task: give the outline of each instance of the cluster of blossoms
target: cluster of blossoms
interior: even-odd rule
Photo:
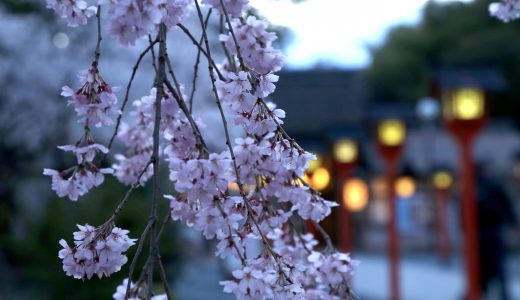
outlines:
[[[268,235],[273,242],[273,251],[283,259],[282,264],[278,264],[272,259],[265,255],[261,255],[254,259],[248,261],[248,265],[231,273],[235,279],[221,282],[225,292],[234,293],[238,299],[345,299],[345,295],[349,294],[349,283],[353,275],[353,271],[358,263],[350,258],[348,254],[336,253],[323,254],[313,250],[318,243],[311,234],[307,234],[299,236],[285,233],[280,229],[275,229]],[[285,274],[281,279],[280,274]]]
[[[502,0],[499,2],[495,2],[490,4],[489,9],[491,15],[503,21],[504,22],[508,22],[520,18],[520,1],[516,0]]]
[[[113,299],[116,300],[143,300],[147,299],[146,297],[142,296],[141,297],[142,289],[138,286],[136,286],[132,281],[130,284],[130,290],[128,298],[125,298],[127,291],[128,283],[128,279],[124,279],[124,281],[118,287],[117,285],[116,291],[113,295]],[[167,294],[162,294],[154,296],[153,296],[149,299],[154,300],[166,300],[168,299],[166,295]]]
[[[75,27],[81,25],[85,25],[88,18],[96,14],[96,7],[88,5],[87,1],[81,0],[47,0],[47,7],[53,9],[56,14],[62,18],[66,18],[68,26]]]
[[[130,246],[134,245],[136,240],[128,237],[128,231],[115,227],[105,231],[104,228],[97,229],[87,224],[83,226],[78,224],[79,231],[74,232],[74,246],[70,247],[64,239],[60,240],[60,245],[64,248],[59,251],[59,256],[63,261],[63,269],[67,275],[71,276],[77,279],[89,279],[95,274],[100,278],[103,276],[110,276],[111,274],[120,270],[121,266],[127,262],[127,257],[123,254]]]
[[[329,215],[335,203],[325,200],[308,187],[301,185],[300,178],[314,157],[285,136],[280,126],[286,113],[263,99],[274,92],[278,76],[271,73],[281,68],[281,61],[271,64],[256,53],[264,49],[250,47],[249,60],[245,58],[243,68],[251,71],[234,71],[232,66],[224,66],[223,79],[216,82],[219,97],[233,116],[235,123],[244,129],[247,137],[237,138],[231,152],[211,153],[208,158],[196,158],[186,159],[168,155],[170,178],[179,196],[167,195],[172,211],[172,218],[198,230],[208,239],[218,239],[216,255],[222,258],[234,257],[242,261],[242,268],[232,271],[234,280],[222,282],[225,292],[234,293],[238,299],[343,299],[349,295],[349,282],[356,264],[348,255],[339,253],[320,254],[313,249],[319,243],[310,235],[305,235],[305,241],[300,241],[296,236],[280,229],[289,226],[289,219],[295,212],[304,220],[320,221]],[[250,17],[244,25],[240,19],[234,19],[233,24],[245,30],[257,29],[257,33],[265,29],[262,22]],[[264,241],[264,250],[246,259],[246,243],[251,239]],[[240,182],[239,193],[231,188],[230,182]],[[228,50],[232,51],[234,44],[227,44]],[[271,44],[259,42],[259,47]],[[257,35],[271,37],[267,33]]]
[[[241,17],[244,11],[248,10],[249,6],[249,0],[222,0],[223,4],[224,4],[225,10],[229,15],[229,16],[236,17]],[[202,3],[208,4],[217,9],[223,16],[224,14],[224,8],[222,7],[221,0],[202,0]]]
[[[127,185],[135,184],[140,179],[139,183],[143,185],[153,174],[153,165],[146,167],[152,156],[153,140],[152,138],[154,113],[153,104],[155,100],[155,89],[153,89],[151,94],[133,102],[134,109],[130,114],[133,120],[137,120],[135,124],[131,126],[123,121],[117,134],[118,139],[122,141],[128,149],[127,155],[117,154],[115,157],[118,162],[112,166],[115,171],[115,175],[119,181]],[[139,176],[143,171],[145,167],[147,168],[139,179]]]
[[[108,4],[109,21],[109,33],[118,38],[121,44],[126,45],[133,45],[138,38],[156,32],[160,23],[164,23],[169,28],[173,27],[183,20],[189,13],[192,1],[187,0],[98,0],[90,2],[99,5]],[[57,15],[66,19],[69,26],[85,25],[88,18],[96,14],[96,6],[90,6],[87,0],[47,0],[47,7],[53,9]]]
[[[267,31],[267,23],[252,16],[242,18],[249,6],[247,0],[202,0],[207,4],[218,10],[223,17],[232,19],[227,23],[229,34],[219,36],[229,54],[235,56],[218,68],[219,80],[212,82],[220,109],[221,102],[236,124],[244,130],[246,136],[230,141],[226,135],[228,150],[211,153],[203,139],[204,123],[187,110],[183,87],[175,82],[175,87],[164,82],[156,83],[162,89],[152,88],[149,94],[133,102],[133,110],[130,114],[135,124],[121,123],[116,136],[129,150],[124,154],[118,154],[113,169],[118,180],[127,185],[143,184],[158,170],[154,170],[151,161],[156,147],[168,163],[169,177],[176,195],[164,195],[170,204],[172,218],[200,231],[205,238],[217,240],[216,255],[221,258],[233,257],[242,263],[241,267],[232,271],[233,279],[221,283],[225,292],[232,293],[239,299],[345,299],[351,297],[349,285],[356,263],[346,254],[335,252],[329,244],[326,253],[318,253],[318,242],[311,234],[299,235],[293,223],[294,218],[318,222],[328,216],[336,203],[323,199],[316,191],[305,185],[301,178],[315,156],[304,150],[281,129],[285,112],[266,100],[275,90],[278,76],[273,73],[282,69],[283,55],[271,46],[277,35]],[[141,36],[157,31],[160,23],[169,29],[187,15],[191,0],[100,0],[98,4],[108,4],[109,30],[124,45],[132,44]],[[83,83],[89,87],[75,91],[64,87],[63,95],[71,98],[70,102],[87,127],[108,125],[111,118],[120,112],[112,108],[116,101],[110,88],[100,88],[104,84],[95,71]],[[94,228],[85,226],[75,236],[77,246],[71,249],[62,241],[63,249],[60,253],[67,274],[80,278],[110,273],[92,266],[104,249],[100,240],[112,251],[116,251],[108,242],[110,235],[93,236]],[[96,153],[87,155],[82,149],[78,161],[79,166],[91,165]],[[124,281],[113,295],[114,299],[124,299],[129,281]],[[139,282],[130,284],[132,299],[140,299],[141,287]],[[263,248],[256,254],[246,247],[252,241],[260,242]],[[60,185],[57,171],[46,170],[47,175],[53,175],[53,187]],[[116,262],[111,262],[112,272],[120,268],[123,261],[120,252]],[[106,154],[108,149],[96,144],[97,151]],[[156,101],[160,103],[161,113],[156,119]],[[157,127],[161,138],[158,142],[153,136]],[[163,299],[165,295],[158,295],[156,299]],[[83,148],[78,146],[72,152]]]
[[[119,181],[127,185],[135,184],[138,180],[142,186],[153,175],[153,166],[149,163],[152,155],[153,143],[152,137],[155,115],[156,88],[152,88],[149,94],[133,102],[134,110],[130,112],[130,116],[137,122],[132,126],[122,122],[117,135],[118,139],[122,141],[128,149],[126,155],[116,154],[115,158],[118,162],[112,166],[115,171],[115,175]],[[197,145],[197,141],[188,121],[181,111],[177,103],[176,97],[182,97],[177,101],[184,101],[186,98],[181,85],[179,94],[173,95],[167,92],[161,100],[161,115],[160,132],[165,142],[162,148],[164,148],[164,154],[168,157],[177,157],[183,159],[187,159],[194,154],[194,150]],[[199,118],[194,121],[200,129],[204,128],[204,124]]]
[[[262,74],[279,71],[282,66],[284,58],[280,52],[272,47],[272,43],[277,38],[276,34],[266,30],[268,25],[265,21],[259,20],[255,16],[250,16],[244,21],[238,18],[232,20],[231,25],[233,30],[245,64],[250,68],[255,71]],[[232,54],[238,54],[237,49],[233,37],[231,34],[220,36],[220,40],[225,43],[227,50]]]
[[[121,113],[117,106],[117,98],[114,93],[118,91],[118,87],[112,87],[104,81],[97,68],[91,68],[88,70],[80,72],[79,78],[82,85],[79,89],[74,90],[67,86],[63,86],[61,95],[68,98],[68,104],[73,106],[77,114],[80,118],[78,122],[84,122],[88,126],[93,126],[97,127],[106,126],[111,126],[114,122],[114,118]]]
[[[61,172],[51,169],[44,169],[43,174],[52,177],[52,188],[60,198],[66,196],[73,201],[77,201],[79,196],[86,194],[91,189],[103,183],[104,179],[104,174],[109,174],[113,172],[113,170],[109,168],[99,168],[92,162],[97,153],[108,153],[108,149],[102,145],[96,144],[91,144],[83,147],[79,147],[75,145],[70,145],[58,146],[58,148],[64,151],[71,151],[77,156],[77,165]]]
[[[175,26],[187,16],[190,8],[191,0],[148,0],[144,1],[136,0],[107,0],[109,3],[109,30],[110,34],[118,38],[119,42],[124,45],[133,45],[138,38],[158,31],[158,27],[160,23],[164,23],[168,28]]]
[[[98,127],[114,125],[114,119],[122,113],[117,107],[117,98],[114,93],[118,90],[105,82],[97,68],[97,60],[95,60],[90,69],[81,72],[79,76],[81,87],[75,90],[67,86],[63,86],[61,95],[68,98],[68,104],[73,107],[79,119],[78,122],[84,123],[84,132],[82,137],[74,144],[57,147],[66,152],[72,152],[76,159],[75,165],[63,171],[44,169],[43,174],[52,177],[52,188],[60,198],[67,196],[70,200],[75,201],[94,187],[101,185],[104,180],[104,175],[113,173],[113,168],[100,168],[101,159],[95,162],[96,158],[104,157],[109,152],[108,148],[95,142],[91,134],[91,126]],[[128,231],[114,226],[112,222],[99,228],[88,225],[77,225],[80,231],[74,232],[74,246],[70,247],[65,240],[61,239],[59,243],[64,248],[59,251],[59,256],[62,260],[64,273],[77,279],[89,279],[95,274],[100,278],[119,271],[128,259],[123,253],[137,241],[128,237]],[[67,3],[81,8],[85,6],[85,1],[60,1],[64,8]],[[72,15],[76,15],[75,10]]]
[[[76,112],[80,122],[85,124],[84,135],[74,144],[59,146],[58,148],[66,152],[71,152],[75,155],[77,163],[75,166],[63,171],[58,171],[50,169],[44,169],[44,175],[52,176],[52,188],[60,198],[67,196],[70,200],[75,201],[94,187],[99,186],[104,180],[104,174],[109,174],[114,171],[109,168],[100,168],[93,160],[98,156],[106,155],[109,150],[105,146],[95,143],[90,133],[90,126],[100,127],[112,125],[116,116],[120,114],[120,110],[116,106],[117,102],[117,98],[114,93],[118,89],[112,87],[105,82],[95,66],[86,71],[82,71],[79,76],[81,85],[80,89],[74,90],[67,86],[63,86],[61,95],[68,98],[68,104],[72,106]]]

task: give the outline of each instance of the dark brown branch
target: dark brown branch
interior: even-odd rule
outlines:
[[[95,69],[97,73],[98,64],[100,56],[100,47],[102,39],[101,28],[101,6],[99,5],[98,4],[96,13],[97,27],[97,41],[95,50],[94,55],[94,60],[92,64],[93,68],[95,68]]]
[[[155,51],[153,47],[151,49],[151,54],[152,58],[151,62],[155,72],[157,73],[158,69],[157,71],[156,58]],[[151,35],[149,33],[148,38],[150,46],[153,42]]]
[[[159,163],[160,159],[159,154],[160,130],[161,112],[161,102],[164,97],[164,87],[163,83],[166,78],[166,61],[166,26],[161,23],[158,35],[159,43],[159,49],[158,66],[155,83],[156,88],[155,111],[155,115],[153,135],[153,150],[152,159],[153,163],[152,194],[152,198],[150,212],[150,219],[152,223],[151,227],[150,250],[149,256],[151,260],[148,271],[147,288],[148,286],[147,295],[148,300],[152,297],[153,273],[155,258],[157,251],[156,228],[156,224],[158,205],[160,194],[160,180]]]
[[[148,220],[147,224],[141,235],[138,246],[131,263],[128,276],[128,280],[126,289],[125,300],[129,298],[131,290],[130,288],[133,274],[137,260],[141,252],[147,235],[151,228],[152,224],[153,223],[151,219],[149,220]]]
[[[196,60],[194,66],[194,75],[192,81],[192,88],[189,99],[189,112],[192,113],[193,111],[193,105],[194,93],[195,95],[197,81],[198,71],[199,64],[200,64],[201,51],[198,47],[197,51]],[[207,13],[204,25],[206,29],[212,12],[212,9],[209,9],[208,13]],[[202,43],[203,36],[199,40],[199,44]]]
[[[136,287],[139,287],[142,283],[147,272],[150,262],[150,258],[149,256],[146,262],[141,271],[141,273],[137,281],[136,282]],[[164,231],[166,225],[171,218],[170,216],[171,214],[171,210],[169,210],[168,213],[163,220],[161,227],[157,235],[157,244],[160,239],[161,238]]]
[[[159,251],[157,251],[156,255],[156,259],[160,273],[161,283],[162,281],[164,291],[168,300],[170,300],[172,299],[170,295],[168,282],[167,279],[166,274],[163,263],[162,264],[162,259]]]
[[[109,221],[113,221],[122,210],[126,204],[129,199],[129,197],[133,191],[134,190],[138,188],[141,184],[140,185],[140,180],[148,168],[152,163],[151,159],[145,166],[138,176],[135,183],[131,185],[131,186],[120,203],[119,204],[114,211]]]
[[[197,80],[198,72],[198,68],[200,63],[200,59],[201,53],[199,49],[197,52],[196,61],[194,65],[194,75],[192,81],[192,88],[189,99],[189,112],[192,113],[193,111],[193,101],[196,89]]]

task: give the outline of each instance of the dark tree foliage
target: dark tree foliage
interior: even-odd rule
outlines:
[[[414,101],[428,95],[428,84],[433,69],[446,66],[474,67],[483,66],[497,68],[507,81],[507,90],[491,95],[490,111],[493,116],[520,119],[520,102],[515,95],[520,95],[520,22],[513,22],[505,24],[490,16],[488,10],[489,1],[476,0],[469,3],[454,2],[450,3],[439,3],[431,1],[425,7],[420,23],[416,26],[402,26],[392,29],[382,45],[371,49],[372,63],[367,71],[367,79],[372,89],[371,100],[382,101]]]
[[[38,2],[34,0],[0,0],[0,7],[11,13],[25,14],[26,13],[42,13],[45,7],[42,3],[43,1]]]

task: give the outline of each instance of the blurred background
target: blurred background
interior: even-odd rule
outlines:
[[[352,285],[361,299],[408,299],[462,299],[477,276],[483,279],[489,299],[520,299],[520,222],[520,21],[505,24],[489,16],[488,1],[381,1],[307,0],[252,0],[253,14],[270,20],[287,60],[272,100],[287,113],[285,128],[303,147],[319,156],[306,173],[306,180],[326,197],[342,204],[323,224],[340,250],[348,251],[361,262]],[[0,0],[0,203],[0,299],[109,299],[126,274],[125,270],[103,280],[78,281],[64,275],[57,254],[61,237],[70,240],[76,223],[103,224],[127,189],[111,179],[75,203],[57,197],[50,189],[50,180],[41,175],[43,167],[63,169],[72,162],[54,146],[72,142],[83,130],[59,94],[63,85],[77,86],[76,73],[90,64],[95,40],[94,22],[74,30],[55,18],[40,0]],[[213,245],[203,242],[198,234],[172,224],[160,246],[176,299],[231,299],[222,293],[217,282],[230,276],[226,263],[213,258]],[[122,48],[109,38],[104,40],[100,64],[103,77],[112,85],[125,86],[136,58],[147,42],[139,42],[136,48]],[[196,112],[208,125],[207,133],[213,147],[222,147],[218,117],[213,112],[206,73],[200,73]],[[196,51],[185,37],[174,31],[172,59],[180,79],[189,89]],[[144,228],[148,189],[138,190],[117,223],[130,230],[133,238]],[[152,84],[153,72],[148,60],[139,70],[129,100],[143,96]],[[98,133],[100,141],[109,138],[110,131]],[[195,18],[185,22],[195,26]]]

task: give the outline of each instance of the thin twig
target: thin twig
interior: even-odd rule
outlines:
[[[197,80],[198,74],[198,69],[200,62],[201,52],[199,48],[197,48],[197,52],[196,59],[194,66],[194,75],[192,81],[192,88],[189,99],[189,109],[190,115],[193,111],[193,101],[196,89]],[[205,23],[205,28],[207,28],[207,25],[209,21],[211,13],[212,13],[212,9],[210,8],[206,16]],[[199,44],[203,42],[202,41],[203,37],[201,36],[199,40]]]
[[[125,296],[124,300],[127,300],[130,295],[130,287],[132,279],[133,271],[134,273],[136,263],[139,256],[142,250],[144,243],[144,241],[147,235],[151,228],[152,224],[153,223],[151,219],[149,219],[146,226],[141,235],[138,246],[131,263],[128,276],[128,280],[126,290]]]
[[[233,238],[232,233],[232,229],[229,223],[228,222],[229,237],[227,238],[230,238],[233,246],[240,260],[242,265],[245,267],[247,264],[245,259],[240,250],[236,244]],[[220,203],[217,202],[217,206],[224,220],[227,218],[225,213],[220,204]]]
[[[103,225],[99,226],[100,230],[96,234],[95,238],[92,240],[97,240],[97,238],[105,233],[109,229],[111,230],[114,226],[115,219],[122,210],[128,201],[132,192],[140,186],[140,179],[148,168],[152,161],[150,160],[145,166],[138,176],[136,182],[130,186],[125,195],[114,211],[111,216]]]
[[[202,156],[206,156],[209,152],[208,148],[200,131],[196,123],[193,118],[180,94],[176,93],[176,91],[169,81],[165,79],[165,84],[168,89],[173,95],[177,102],[179,106],[188,120],[192,129],[193,133],[197,139],[202,151],[204,155]]]
[[[231,35],[236,47],[237,55],[242,70],[247,70],[247,68],[244,62],[243,58],[241,54],[240,45],[239,45],[230,21],[230,19],[225,6],[223,2],[223,0],[220,0],[220,3],[223,10],[226,21],[228,25],[228,29],[231,34]]]
[[[192,81],[192,88],[189,99],[189,109],[190,115],[193,111],[193,101],[196,89],[197,80],[199,63],[200,63],[200,59],[201,53],[199,49],[197,52],[196,59],[196,61],[194,65],[194,75]]]
[[[122,200],[116,208],[113,213],[111,218],[109,219],[113,221],[122,210],[125,205],[129,199],[129,197],[133,191],[134,190],[141,186],[140,181],[141,178],[147,170],[150,165],[152,164],[152,160],[150,160],[145,166],[138,176],[135,183],[133,183],[127,192]]]
[[[169,210],[168,213],[163,220],[161,227],[158,233],[156,238],[157,242],[158,244],[158,242],[162,236],[163,233],[166,225],[171,218],[170,216],[171,214],[171,210]],[[143,281],[150,262],[150,258],[149,256],[143,267],[140,275],[135,285],[138,286],[136,287],[140,286]]]
[[[92,64],[92,67],[97,71],[99,59],[100,57],[100,47],[102,39],[101,30],[101,6],[99,5],[98,4],[96,13],[97,25],[97,39],[96,46],[94,54],[94,60]]]
[[[155,51],[153,47],[151,49],[151,54],[152,58],[151,62],[155,72],[157,73],[158,72],[157,68],[156,61]],[[152,38],[150,34],[148,36],[149,43],[151,46],[152,42]]]
[[[172,210],[170,208],[167,213],[163,220],[163,221],[159,230],[157,234],[157,241],[161,237],[163,233],[167,223],[171,220],[171,214]]]
[[[231,66],[232,70],[236,71],[237,70],[235,61],[230,54],[228,49],[223,41],[220,42],[220,43],[223,49],[225,55],[228,61],[230,66]],[[222,14],[220,17],[220,24],[219,28],[220,34],[224,34],[224,17]]]
[[[276,213],[275,209],[271,206],[273,205],[269,203],[268,202],[266,198],[261,191],[260,185],[261,187],[259,176],[257,176],[256,181],[257,182],[256,187],[256,191],[260,196],[264,203],[264,207],[269,211],[272,213]],[[289,226],[293,231],[294,232],[301,243],[305,251],[309,254],[311,254],[311,250],[309,249],[308,248],[301,234],[293,223],[289,217],[288,222]]]
[[[187,28],[180,23],[177,26],[189,37],[192,42],[201,52],[208,60],[208,64],[212,65],[213,68],[217,73],[220,80],[225,80],[225,78],[220,71],[214,61],[203,48],[197,41],[195,38]]]
[[[163,286],[164,291],[168,300],[170,300],[172,299],[170,295],[168,282],[167,279],[166,274],[160,253],[160,251],[157,251],[156,256],[156,261],[158,265],[160,273],[160,275]]]
[[[159,41],[156,39],[146,48],[141,52],[136,62],[133,67],[131,75],[127,85],[124,99],[120,110],[121,114],[117,117],[116,124],[114,131],[109,141],[107,148],[111,149],[112,146],[120,125],[124,110],[128,101],[130,89],[131,87],[137,71],[142,60],[148,51],[153,48],[153,46]],[[101,160],[102,161],[106,158],[106,153]]]
[[[326,243],[328,250],[329,251],[334,252],[335,250],[331,239],[329,235],[328,234],[319,223],[313,220],[312,221],[312,222],[316,229],[318,229],[318,230],[324,239]]]

